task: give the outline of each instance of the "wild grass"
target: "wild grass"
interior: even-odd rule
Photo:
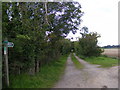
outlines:
[[[31,76],[27,74],[17,75],[16,76],[12,75],[10,77],[10,88],[52,88],[56,82],[60,79],[60,76],[64,73],[65,65],[68,55],[64,55],[66,56],[62,56],[58,61],[54,62],[50,63],[52,64],[46,65],[40,69],[40,72],[35,75]]]
[[[72,52],[71,57],[71,58],[74,64],[77,69],[82,69],[84,67],[76,58]]]
[[[118,64],[118,59],[116,59],[104,56],[99,56],[97,57],[88,57],[84,58],[84,60],[92,64],[96,64],[101,65],[100,67],[106,68],[114,66],[117,66]]]

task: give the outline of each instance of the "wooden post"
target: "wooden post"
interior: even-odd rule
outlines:
[[[6,85],[9,86],[9,74],[8,61],[8,46],[7,45],[8,41],[9,40],[5,39],[4,44],[4,51],[5,63],[5,75]]]

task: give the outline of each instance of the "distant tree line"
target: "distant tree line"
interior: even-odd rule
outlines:
[[[102,46],[102,48],[120,48],[120,45],[108,45],[106,46]]]

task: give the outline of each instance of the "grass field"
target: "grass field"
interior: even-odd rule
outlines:
[[[52,88],[54,84],[58,81],[61,75],[63,74],[65,67],[66,62],[68,55],[64,56],[63,56],[60,58],[61,59],[55,62],[53,62],[49,65],[45,65],[47,66],[42,67],[39,73],[33,76],[27,75],[28,74],[16,75],[17,76],[11,75],[10,78],[10,88]]]
[[[88,57],[84,59],[86,61],[92,64],[102,65],[99,67],[107,67],[118,66],[118,59],[114,59],[109,57],[100,56],[98,57]]]
[[[73,54],[72,52],[71,57],[71,58],[74,64],[77,69],[82,69],[84,67],[76,58]]]
[[[119,51],[120,51],[120,47],[119,49],[117,48],[112,48],[108,49],[104,49],[104,52],[101,54],[106,55],[110,57],[113,57],[120,58]]]

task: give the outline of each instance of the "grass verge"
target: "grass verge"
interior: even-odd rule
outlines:
[[[104,68],[105,66],[107,68],[108,67],[117,66],[118,64],[118,59],[116,59],[108,57],[102,56],[98,56],[100,57],[90,57],[84,58],[84,60],[92,64],[97,64],[102,66],[99,66]]]
[[[73,54],[72,52],[71,57],[71,58],[74,64],[77,69],[82,69],[84,67],[76,58]]]
[[[31,76],[26,74],[16,75],[17,76],[11,75],[10,78],[10,88],[52,88],[56,82],[60,79],[60,76],[64,73],[65,65],[68,55],[64,55],[66,56],[62,56],[58,61],[54,62],[49,65],[45,65],[45,66],[41,68],[40,72],[33,76]]]

